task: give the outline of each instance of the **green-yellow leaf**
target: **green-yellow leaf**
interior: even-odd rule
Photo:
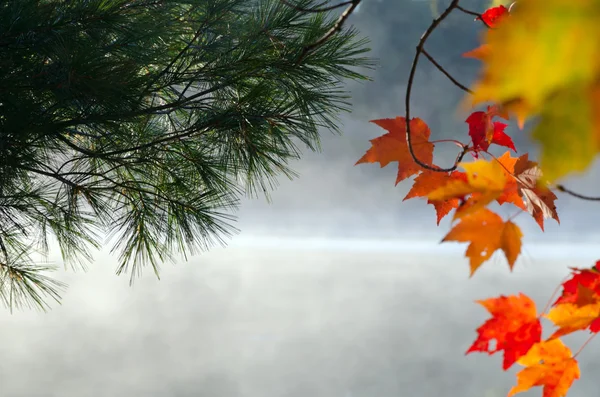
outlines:
[[[487,30],[484,41],[491,49],[482,60],[484,64],[483,73],[473,88],[472,104],[493,101],[520,116],[540,114],[541,120],[533,135],[542,144],[542,156],[541,167],[547,179],[553,181],[569,173],[583,170],[589,166],[600,149],[600,126],[597,114],[600,109],[599,97],[600,65],[600,0],[519,0],[516,9],[496,28]]]
[[[540,115],[540,121],[533,131],[533,138],[541,144],[543,148],[541,153],[540,166],[543,172],[544,180],[553,181],[569,173],[584,171],[591,163],[600,150],[600,124],[594,120],[600,110],[600,104],[593,102],[594,98],[590,95],[589,90],[584,87],[573,87],[568,90],[562,90],[548,100]]]

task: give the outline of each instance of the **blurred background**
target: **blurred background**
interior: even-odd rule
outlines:
[[[406,84],[416,43],[435,15],[445,8],[447,0],[365,0],[348,22],[371,39],[372,55],[380,59],[380,68],[370,73],[374,82],[347,85],[353,96],[353,112],[342,117],[344,136],[323,133],[321,153],[305,152],[302,160],[290,165],[300,176],[291,182],[283,176],[270,204],[262,197],[244,199],[237,215],[240,233],[228,240],[228,246],[162,267],[160,282],[149,271],[130,288],[128,276],[116,277],[117,259],[106,249],[98,253],[88,272],[60,271],[54,276],[70,284],[62,303],[45,314],[32,311],[0,312],[0,396],[31,397],[139,396],[274,397],[394,397],[398,396],[503,397],[514,383],[518,365],[503,373],[500,356],[465,355],[487,313],[474,300],[522,291],[532,297],[542,309],[571,266],[590,267],[600,256],[598,244],[599,205],[560,195],[557,202],[561,225],[548,219],[545,233],[525,213],[515,218],[525,235],[523,253],[511,274],[503,254],[497,254],[469,280],[468,261],[464,258],[465,244],[438,242],[450,229],[449,217],[436,227],[435,209],[418,199],[401,202],[412,182],[394,183],[397,170],[393,163],[382,169],[376,164],[353,165],[370,146],[369,140],[386,133],[368,120],[403,116]],[[468,142],[466,116],[456,110],[464,94],[422,57],[413,87],[412,116],[421,118],[431,127],[432,139],[452,138]],[[480,64],[476,60],[461,58],[461,54],[478,46],[482,26],[470,16],[455,11],[432,35],[425,48],[465,86],[475,81]],[[593,375],[600,369],[600,342],[589,344],[579,357],[583,376],[571,389],[569,397],[591,396],[597,391],[598,381]],[[565,186],[584,194],[600,194],[600,167],[597,162],[587,173],[567,179]],[[528,138],[528,126],[520,132],[512,122],[507,129],[521,154],[528,151],[534,159],[538,149]],[[436,145],[436,164],[450,165],[457,154],[455,146]],[[489,0],[462,0],[463,7],[481,12],[490,5]],[[584,334],[564,339],[575,352],[586,338]],[[54,245],[50,259],[60,264],[60,253]],[[514,214],[515,208],[497,208],[502,216]],[[541,388],[524,395],[541,396]]]

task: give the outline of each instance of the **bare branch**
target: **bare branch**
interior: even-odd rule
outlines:
[[[583,200],[594,201],[600,201],[600,197],[595,197],[583,195],[575,192],[567,188],[562,185],[557,185],[556,188],[559,191],[568,194],[572,196]]]
[[[480,20],[486,27],[491,29],[491,26],[487,24],[483,18],[482,19],[482,14],[468,10],[458,5],[455,7],[464,13],[471,15],[476,16],[475,21]]]
[[[429,60],[434,66],[435,66],[445,75],[457,86],[466,92],[471,93],[472,95],[472,91],[468,88],[462,84],[460,83],[443,68],[424,48],[422,52]]]
[[[416,52],[410,72],[406,92],[405,105],[406,139],[410,154],[414,161],[423,168],[433,171],[442,172],[450,172],[456,169],[458,164],[470,148],[464,147],[457,157],[453,166],[448,168],[442,168],[424,163],[416,157],[412,143],[410,127],[410,97],[415,74],[420,54],[424,52],[423,48],[426,41],[431,34],[437,27],[458,5],[459,0],[453,0],[442,14],[438,18],[434,19],[429,27],[422,36],[416,48]]]

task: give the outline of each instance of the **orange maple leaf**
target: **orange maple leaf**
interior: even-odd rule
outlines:
[[[478,337],[467,351],[466,355],[472,352],[486,352],[491,355],[504,349],[503,370],[508,369],[517,359],[526,354],[533,345],[540,341],[542,330],[535,304],[529,297],[523,294],[502,297],[477,301],[493,316],[477,329]],[[495,349],[491,350],[489,344],[493,339],[497,340]]]
[[[501,249],[504,253],[508,261],[511,271],[521,250],[521,240],[523,235],[519,227],[510,221],[504,222],[500,216],[493,212],[487,209],[482,209],[474,213],[463,217],[459,223],[451,229],[449,233],[443,238],[442,242],[449,241],[470,242],[465,255],[470,259],[470,275],[471,277],[484,261],[488,260],[496,250]]]
[[[491,162],[481,159],[476,161],[467,163],[463,162],[458,165],[466,170],[467,181],[460,179],[454,178],[439,188],[428,194],[428,198],[433,201],[446,200],[453,198],[463,198],[470,193],[472,195],[455,213],[454,219],[458,219],[475,212],[499,197],[504,191],[507,181],[506,174],[501,165],[495,161]]]
[[[398,172],[396,180],[396,185],[401,181],[411,176],[419,173],[423,168],[415,162],[409,151],[406,139],[406,119],[402,117],[373,120],[370,121],[390,132],[371,140],[372,147],[354,164],[379,162],[382,168],[391,162],[398,161]],[[422,120],[418,118],[412,118],[410,122],[411,142],[415,156],[422,162],[431,166],[433,159],[434,144],[429,142],[430,130],[426,123]]]
[[[412,187],[403,200],[404,201],[411,198],[420,197],[425,197],[430,193],[451,180],[462,180],[467,183],[467,177],[465,173],[457,171],[454,171],[450,173],[439,172],[428,170],[423,170],[415,179]],[[446,200],[436,201],[428,200],[427,204],[432,204],[436,210],[437,220],[437,225],[452,209],[459,208],[460,200],[456,198],[450,198]]]
[[[526,209],[533,217],[543,231],[544,229],[544,219],[549,218],[554,218],[559,224],[560,222],[554,201],[557,199],[556,195],[548,188],[539,183],[542,176],[541,171],[535,162],[528,160],[528,154],[523,154],[514,166],[514,176],[519,183],[520,193],[524,196],[526,204]]]
[[[517,385],[512,388],[508,393],[508,397],[521,392],[526,391],[535,386],[543,386],[543,397],[565,397],[573,382],[580,377],[580,370],[577,360],[573,357],[569,348],[558,338],[538,343],[532,346],[528,353],[518,360],[518,364],[526,367],[517,374]]]
[[[471,58],[476,59],[483,61],[488,57],[491,50],[491,49],[490,45],[486,44],[484,44],[470,51],[463,53],[463,57]]]
[[[437,223],[438,227],[441,221],[441,220],[453,210],[459,207],[462,202],[458,199],[449,199],[444,201],[436,201],[428,200],[427,203],[433,205],[436,212]]]
[[[508,202],[513,204],[521,209],[526,210],[526,206],[523,198],[522,198],[520,189],[517,181],[513,174],[514,174],[515,166],[520,158],[511,157],[510,152],[507,151],[501,156],[496,159],[503,167],[507,181],[504,190],[501,195],[497,198],[497,202],[501,205]]]

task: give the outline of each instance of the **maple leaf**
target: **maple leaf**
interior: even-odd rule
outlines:
[[[589,297],[589,291],[592,291],[595,295],[600,295],[600,261],[596,261],[596,265],[588,269],[571,268],[572,277],[564,282],[562,284],[563,290],[561,296],[554,302],[553,306],[565,303],[572,303],[578,306],[582,306],[582,303],[586,303],[586,296]],[[583,293],[587,295],[583,297],[579,295]],[[593,302],[587,301],[588,304]]]
[[[556,338],[580,330],[588,329],[592,332],[597,333],[600,329],[600,261],[596,261],[596,265],[588,269],[571,268],[571,278],[562,283],[563,290],[561,295],[553,305],[553,309],[546,315],[559,328],[550,338]]]
[[[543,397],[565,397],[573,382],[580,377],[580,370],[577,360],[573,357],[569,348],[559,339],[554,339],[546,341],[540,342],[533,345],[529,352],[518,360],[518,364],[526,367],[517,374],[517,385],[512,388],[508,393],[508,397],[518,393],[526,391],[535,386],[543,386]]]
[[[430,193],[451,180],[462,180],[466,182],[467,178],[465,173],[457,171],[453,171],[450,173],[439,172],[428,170],[423,170],[415,179],[412,187],[403,200],[404,201],[411,198],[418,197],[425,197]],[[427,204],[432,204],[436,211],[438,225],[443,218],[453,209],[458,208],[460,200],[456,198],[451,198],[441,201],[436,201],[428,200]]]
[[[593,333],[600,331],[600,301],[596,301],[595,303],[579,306],[573,303],[565,303],[557,305],[549,311],[545,317],[552,321],[559,329],[549,338],[556,338],[581,330],[589,329]]]
[[[491,48],[488,44],[484,44],[470,51],[463,53],[463,57],[477,59],[482,61],[486,59],[489,55],[489,53],[492,49]]]
[[[379,162],[382,168],[391,162],[398,161],[398,172],[396,180],[396,185],[401,181],[411,176],[419,173],[423,168],[415,162],[410,153],[406,139],[406,119],[402,117],[373,120],[371,121],[389,132],[370,141],[372,146],[355,164]],[[430,130],[426,123],[422,120],[418,118],[412,118],[410,122],[411,142],[415,156],[422,162],[426,164],[432,164],[433,156],[434,144],[429,142]]]
[[[507,151],[501,156],[496,159],[502,166],[507,180],[504,190],[501,195],[497,198],[497,202],[501,205],[508,202],[513,204],[519,208],[526,210],[526,205],[522,195],[521,189],[515,177],[514,178],[515,167],[519,161],[520,158],[511,157],[510,152]]]
[[[486,352],[491,355],[499,351],[504,351],[503,366],[504,370],[508,369],[517,359],[526,354],[533,345],[541,340],[542,329],[534,302],[527,296],[523,294],[508,296],[503,296],[477,301],[493,316],[477,329],[478,337],[467,351],[466,355],[473,352]],[[492,340],[496,340],[496,348],[490,351],[490,343]]]
[[[521,240],[523,235],[519,227],[510,221],[504,222],[500,216],[493,212],[487,209],[482,209],[474,213],[463,217],[460,222],[453,227],[447,235],[443,238],[442,242],[450,241],[465,242],[470,242],[465,255],[470,259],[470,276],[472,276],[482,263],[490,258],[495,251],[499,249],[503,251],[507,259],[511,271],[521,250]]]
[[[501,5],[494,7],[488,8],[481,16],[476,18],[475,20],[483,20],[489,27],[493,28],[497,27],[498,23],[504,19],[504,17],[509,16],[508,10],[505,6]]]
[[[594,290],[584,286],[578,283],[577,290],[575,296],[574,305],[579,308],[590,305],[600,302],[600,296]]]
[[[469,126],[469,134],[473,142],[473,148],[476,152],[480,150],[487,151],[491,142],[499,145],[508,147],[516,152],[513,141],[504,131],[508,124],[492,121],[493,117],[500,117],[508,120],[508,115],[497,106],[488,106],[486,111],[477,111],[472,113],[465,121]]]
[[[558,198],[554,193],[540,182],[542,173],[536,163],[528,160],[528,154],[523,154],[514,166],[514,177],[518,180],[520,192],[525,199],[526,205],[526,209],[533,217],[543,231],[544,229],[544,219],[549,218],[554,218],[559,224],[560,222],[554,201]]]
[[[531,112],[530,106],[522,99],[516,99],[511,102],[511,111],[516,117],[517,125],[520,130],[523,130],[526,119]],[[463,57],[477,59],[483,61],[488,57],[490,52],[492,49],[489,44],[484,44],[470,51],[463,53]],[[511,143],[512,141],[509,136],[503,137],[498,136],[497,140],[504,142],[503,146],[508,146],[509,139]],[[465,110],[470,110],[472,107],[472,103],[463,101],[461,107]],[[501,122],[498,128],[504,130],[505,127]],[[508,114],[509,111],[503,110],[503,114]],[[501,105],[496,105],[498,108],[503,109]],[[508,117],[504,117],[502,118],[508,119]]]
[[[541,144],[540,164],[545,176],[549,181],[553,181],[569,173],[583,171],[587,169],[600,150],[600,83],[589,87],[579,87],[573,86],[554,94],[546,100],[540,114],[540,120],[531,136]]]
[[[465,99],[472,104],[492,101],[501,105],[510,111],[518,112],[521,116],[539,114],[541,118],[532,135],[541,145],[541,167],[547,179],[553,181],[569,173],[586,170],[600,149],[600,25],[598,21],[597,0],[577,1],[553,0],[523,0],[509,18],[504,18],[498,28],[486,30],[484,42],[492,48],[483,59],[484,69],[472,90],[473,95]]]
[[[456,199],[449,199],[442,201],[436,201],[428,200],[427,203],[433,205],[436,212],[437,225],[439,225],[442,219],[447,215],[454,209],[458,208],[462,202],[460,200],[455,198]]]
[[[504,191],[507,181],[505,173],[501,165],[495,161],[491,162],[482,159],[472,162],[461,162],[459,165],[466,170],[467,179],[466,183],[463,179],[453,179],[427,195],[431,201],[446,200],[453,198],[463,198],[469,194],[473,194],[469,198],[455,213],[454,219],[459,219],[484,207],[492,201],[498,198]]]
[[[403,201],[415,197],[424,197],[449,181],[458,178],[462,179],[466,181],[466,176],[463,172],[455,171],[450,173],[427,170],[423,170],[414,180],[413,186],[404,198]]]

